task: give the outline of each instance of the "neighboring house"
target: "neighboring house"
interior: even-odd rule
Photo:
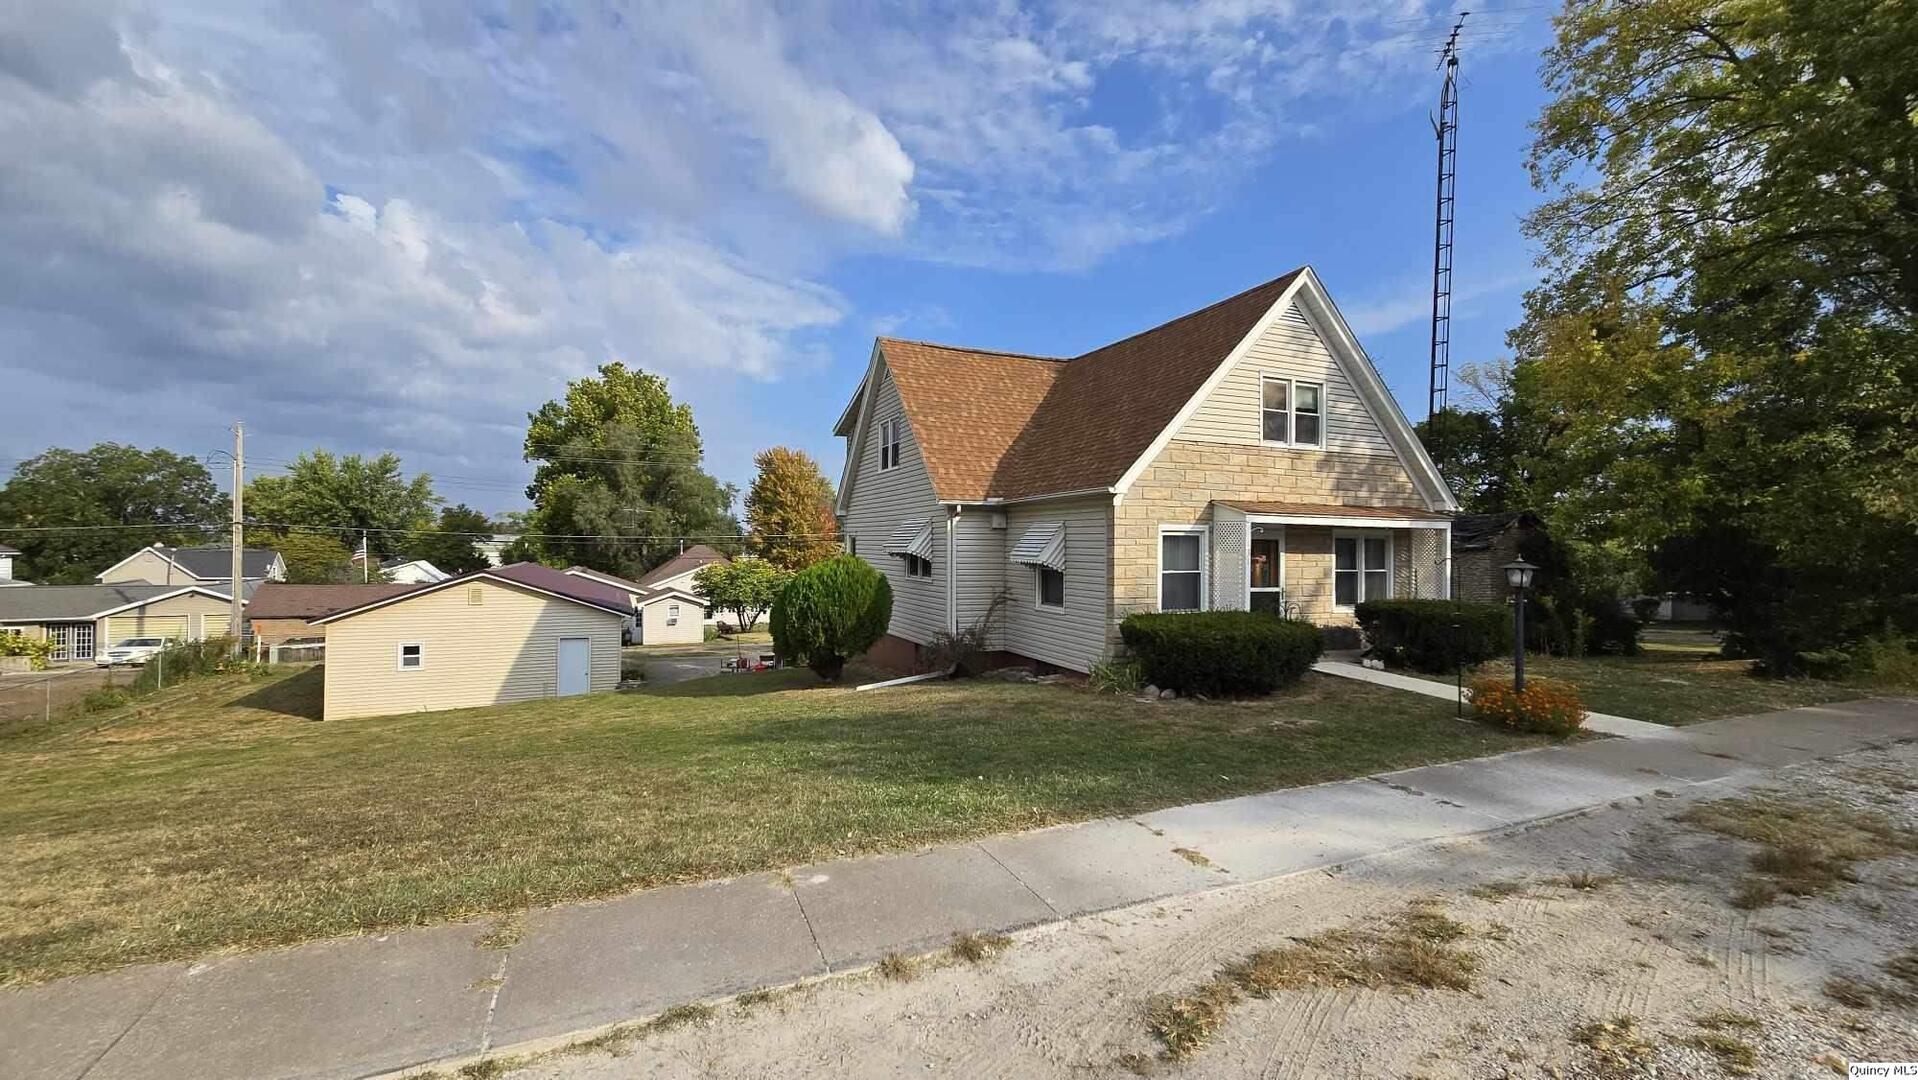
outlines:
[[[251,598],[246,613],[255,639],[267,645],[277,645],[288,641],[323,639],[326,627],[312,623],[315,619],[370,602],[404,594],[419,586],[411,584],[291,584],[270,582],[261,585]]]
[[[705,606],[703,599],[690,589],[668,584],[649,588],[636,582],[581,566],[566,568],[564,573],[594,581],[626,592],[631,600],[633,613],[627,622],[626,640],[632,644],[698,643],[704,640]]]
[[[32,583],[17,579],[13,576],[13,562],[16,557],[22,554],[19,550],[0,543],[0,587],[17,586],[26,586]]]
[[[230,624],[230,594],[200,585],[130,583],[113,585],[39,586],[0,590],[0,633],[19,633],[35,639],[52,639],[56,644],[54,661],[92,661],[96,653],[121,640],[134,637],[158,637],[186,641],[228,635]]]
[[[402,556],[393,556],[379,560],[377,574],[373,576],[394,584],[429,584],[445,580],[453,575],[440,569],[428,560],[408,559]],[[352,574],[360,575],[363,558],[357,551],[350,560],[353,566]]]
[[[683,549],[679,554],[644,574],[638,579],[638,583],[650,592],[671,589],[677,589],[698,599],[694,578],[700,568],[713,563],[730,562],[729,557],[707,545],[697,544]],[[705,626],[718,622],[719,612],[704,607],[703,600],[699,600],[703,612],[702,621]]]
[[[849,441],[836,509],[848,549],[888,574],[895,597],[890,634],[875,651],[879,662],[906,666],[936,635],[986,623],[989,645],[1010,658],[1084,671],[1116,649],[1118,623],[1130,612],[1250,608],[1282,611],[1323,624],[1346,625],[1363,598],[1445,594],[1449,522],[1457,503],[1377,372],[1310,268],[1304,268],[1196,312],[1075,358],[1061,359],[879,338],[863,382],[835,429]]]
[[[458,576],[315,618],[326,638],[324,719],[461,708],[614,689],[619,680],[622,628],[631,610],[630,596],[621,590],[532,563],[517,563]]]
[[[97,580],[103,584],[142,583],[166,585],[223,585],[231,580],[231,547],[177,547],[155,544],[139,550],[97,575]],[[275,550],[245,547],[242,551],[242,577],[249,581],[283,581],[286,575],[285,563]]]
[[[1453,560],[1452,589],[1456,599],[1477,602],[1504,602],[1510,598],[1511,590],[1505,579],[1504,565],[1520,559],[1520,547],[1534,537],[1546,534],[1542,520],[1530,510],[1492,514],[1463,514],[1454,518],[1451,541]]]
[[[489,539],[475,541],[475,548],[491,567],[502,565],[506,548],[519,538],[517,534],[492,534]]]

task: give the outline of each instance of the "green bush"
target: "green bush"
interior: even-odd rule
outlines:
[[[1229,696],[1267,693],[1298,680],[1321,655],[1322,645],[1318,628],[1310,623],[1252,611],[1212,611],[1187,613],[1142,613],[1128,616],[1121,625],[1121,638],[1138,663],[1145,682],[1186,695]]]
[[[30,658],[30,666],[32,670],[45,670],[49,667],[52,655],[56,648],[56,642],[49,638],[31,638],[19,633],[0,634],[0,656],[24,656]]]
[[[234,641],[229,636],[189,642],[171,642],[160,652],[147,660],[129,686],[131,692],[137,695],[202,676],[244,669],[252,665],[242,657],[234,655]]]
[[[1137,694],[1144,685],[1141,669],[1137,660],[1129,657],[1120,657],[1094,663],[1088,674],[1088,681],[1091,688],[1102,693],[1125,694]]]
[[[885,576],[857,556],[840,555],[815,564],[795,574],[780,591],[772,607],[770,625],[776,655],[785,661],[804,664],[829,682],[838,680],[847,659],[865,652],[887,632],[892,608],[892,592]]]
[[[124,705],[133,699],[133,695],[120,687],[103,687],[90,692],[83,697],[80,705],[81,711],[88,714],[107,711]]]
[[[1441,600],[1391,599],[1361,602],[1356,609],[1357,622],[1370,643],[1371,654],[1391,665],[1432,673],[1449,673],[1511,651],[1511,611],[1504,605]]]

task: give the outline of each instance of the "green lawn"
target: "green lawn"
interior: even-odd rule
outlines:
[[[1579,686],[1587,710],[1669,725],[1681,725],[1715,718],[1750,714],[1870,696],[1871,689],[1823,680],[1770,678],[1753,674],[1751,662],[1718,658],[1716,652],[1652,641],[1638,657],[1559,658],[1527,655],[1526,674],[1564,680]],[[1475,674],[1511,678],[1512,662],[1504,660],[1482,665]]]
[[[312,670],[268,676],[228,676],[185,685],[125,710],[0,739],[0,983],[20,983],[136,962],[451,919],[633,889],[1220,797],[1520,748],[1539,741],[1453,720],[1447,703],[1320,676],[1261,703],[1144,703],[1062,687],[979,680],[864,693],[819,686],[803,670],[707,679],[652,693],[605,695],[467,711],[326,723],[316,721],[321,674]]]

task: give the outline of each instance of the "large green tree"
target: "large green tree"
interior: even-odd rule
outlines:
[[[601,367],[598,375],[570,383],[564,400],[550,401],[531,414],[524,449],[526,460],[538,463],[528,494],[536,506],[521,550],[554,564],[577,563],[624,576],[637,576],[678,552],[681,540],[690,537],[728,552],[739,550],[739,522],[730,511],[737,491],[704,472],[702,442],[688,406],[673,401],[663,378],[613,362]]]
[[[278,526],[333,530],[349,545],[357,547],[362,529],[373,555],[399,554],[408,538],[406,533],[429,523],[440,500],[427,473],[405,478],[398,456],[388,451],[372,458],[356,454],[335,455],[323,449],[300,454],[281,475],[260,476],[248,483],[244,507],[249,521],[257,521],[269,529]]]
[[[1548,275],[1512,340],[1523,363],[1514,387],[1518,413],[1535,435],[1530,497],[1562,529],[1597,549],[1654,560],[1665,584],[1711,598],[1729,618],[1732,642],[1780,670],[1801,670],[1883,628],[1918,634],[1918,375],[1918,123],[1918,6],[1857,0],[1614,0],[1572,3],[1560,17],[1543,72],[1553,98],[1539,122],[1531,166],[1551,197],[1525,223],[1546,254]]]
[[[485,567],[488,563],[475,546],[477,541],[492,534],[493,526],[487,515],[464,504],[442,508],[432,528],[418,533],[409,540],[406,554],[410,557],[429,561],[442,570],[452,574],[465,573]]]
[[[144,450],[115,443],[101,443],[88,450],[50,449],[21,463],[0,492],[0,541],[23,552],[14,569],[17,577],[43,583],[89,582],[95,574],[146,545],[203,543],[222,534],[199,526],[224,521],[230,514],[228,498],[219,491],[203,462],[162,449]],[[9,531],[47,528],[73,526],[70,531]],[[119,525],[138,527],[124,529],[102,528]]]

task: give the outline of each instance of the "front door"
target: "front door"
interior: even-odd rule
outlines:
[[[568,696],[588,693],[591,689],[591,639],[583,637],[560,638],[557,645],[557,696]]]

